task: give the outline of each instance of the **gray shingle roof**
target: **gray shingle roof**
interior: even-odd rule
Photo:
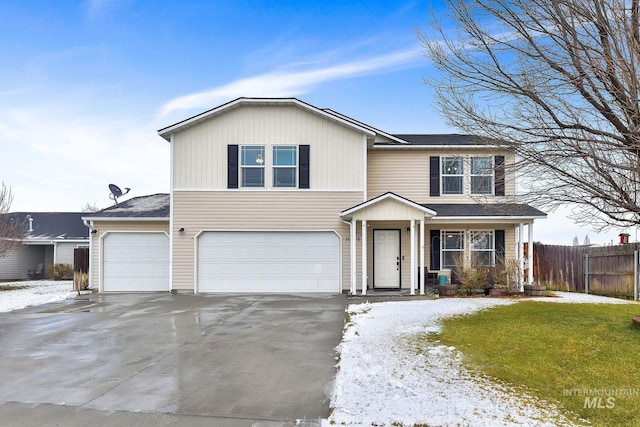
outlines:
[[[79,240],[88,239],[89,234],[89,230],[84,224],[81,218],[85,214],[81,212],[16,212],[7,214],[11,220],[24,224],[25,239],[33,241],[38,240]],[[29,233],[29,215],[32,220],[31,224],[33,231]]]
[[[546,217],[545,213],[535,208],[525,204],[437,204],[432,203],[421,205],[437,212],[437,217],[511,217]]]
[[[448,145],[468,146],[475,145],[494,145],[498,144],[495,140],[491,140],[474,135],[456,134],[394,134],[393,136],[404,140],[408,142],[412,145],[423,145],[427,146]]]
[[[170,211],[170,201],[169,194],[161,193],[151,195],[132,198],[97,212],[83,215],[86,218],[126,217],[135,218],[165,218],[169,219]]]

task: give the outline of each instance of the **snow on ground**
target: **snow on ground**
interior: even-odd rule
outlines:
[[[331,402],[333,411],[328,420],[323,421],[324,425],[380,426],[424,424],[434,426],[566,426],[575,425],[573,416],[562,412],[552,404],[543,401],[525,392],[472,373],[463,367],[461,353],[436,341],[422,342],[422,350],[412,343],[412,338],[419,334],[440,331],[440,321],[446,317],[473,312],[491,307],[516,303],[517,299],[461,298],[432,300],[371,303],[351,305],[347,308],[351,321],[338,348],[340,360]],[[628,301],[582,294],[558,292],[559,298],[540,297],[531,299],[552,302],[634,303]]]
[[[567,303],[585,303],[608,304],[635,304],[636,302],[629,300],[608,297],[585,294],[586,293],[560,292],[554,291],[553,293],[559,298],[549,297],[541,297],[528,299],[532,300],[548,302]]]
[[[7,291],[0,291],[0,312],[6,312],[31,306],[34,306],[59,301],[75,297],[76,292],[73,292],[73,281],[57,281],[39,280],[36,281],[1,282],[0,286],[27,286],[23,289]]]

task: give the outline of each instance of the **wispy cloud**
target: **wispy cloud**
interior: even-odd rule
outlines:
[[[95,17],[111,9],[116,6],[122,5],[129,4],[130,0],[88,0],[87,3],[88,16],[91,18]]]
[[[162,106],[160,110],[160,115],[165,116],[175,111],[209,107],[241,96],[260,97],[276,97],[297,96],[308,92],[317,85],[325,82],[370,74],[410,64],[422,56],[422,50],[417,48],[399,51],[388,54],[335,65],[312,69],[298,70],[280,70],[251,77],[240,79],[221,86],[173,99]]]

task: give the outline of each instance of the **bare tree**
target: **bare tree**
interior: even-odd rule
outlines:
[[[4,182],[0,182],[0,258],[4,257],[23,244],[21,243],[24,236],[24,222],[8,213],[13,200],[13,196],[10,187],[6,186]]]
[[[440,73],[436,78],[425,81],[435,89],[437,107],[451,124],[466,132],[502,141],[516,151],[521,170],[524,201],[551,209],[565,204],[574,206],[573,220],[597,229],[640,224],[640,100],[640,63],[639,0],[449,0],[446,17],[433,17],[430,30],[419,33],[428,56]]]

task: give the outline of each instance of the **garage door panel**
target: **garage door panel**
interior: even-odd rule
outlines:
[[[103,290],[107,292],[167,291],[169,287],[169,239],[165,233],[147,233],[125,232],[123,233],[111,233],[104,238],[103,245]]]
[[[339,236],[332,232],[206,232],[200,236],[198,244],[198,291],[206,292],[339,292],[340,266]]]

